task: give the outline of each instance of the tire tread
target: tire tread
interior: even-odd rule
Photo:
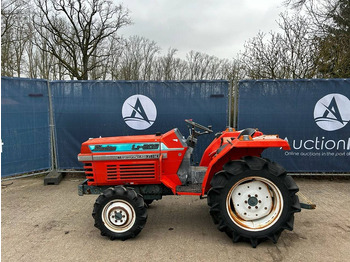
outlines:
[[[223,166],[223,170],[215,174],[211,182],[211,188],[208,192],[207,199],[210,210],[209,212],[214,222],[219,230],[225,232],[232,240],[235,243],[242,240],[250,243],[253,248],[263,241],[268,239],[276,244],[281,234],[284,229],[293,230],[294,220],[294,213],[300,212],[300,205],[298,197],[295,193],[298,192],[299,188],[291,177],[287,175],[285,169],[276,163],[270,161],[270,160],[257,157],[248,156],[241,159],[243,160],[230,161]],[[227,221],[224,214],[227,212],[220,204],[224,196],[224,189],[231,178],[236,176],[251,172],[251,170],[264,170],[273,176],[278,178],[285,187],[288,192],[286,195],[289,196],[288,203],[290,203],[287,209],[285,219],[280,223],[276,223],[271,230],[265,231],[269,233],[251,232],[247,231],[243,234],[234,229]]]
[[[110,240],[114,240],[118,239],[123,241],[132,238],[136,237],[141,231],[144,227],[147,220],[147,209],[144,202],[142,195],[138,194],[131,188],[127,188],[123,186],[117,186],[106,189],[96,200],[93,209],[92,216],[95,221],[94,226],[100,230],[102,236],[109,237]],[[102,220],[102,211],[104,207],[107,203],[113,199],[117,199],[119,198],[127,201],[134,207],[136,215],[136,220],[134,225],[126,232],[118,233],[111,231],[105,226]]]

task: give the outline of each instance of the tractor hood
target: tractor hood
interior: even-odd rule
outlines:
[[[82,144],[80,153],[78,156],[79,161],[84,161],[84,155],[99,154],[129,153],[165,151],[177,149],[181,149],[182,150],[187,147],[185,138],[181,134],[179,130],[176,128],[164,134],[130,136],[108,137],[92,138]]]
[[[177,172],[187,151],[186,139],[182,136],[179,130],[175,128],[164,134],[146,135],[111,137],[90,139],[82,144],[80,153],[78,156],[78,160],[84,163],[84,168],[88,181],[88,185],[104,185],[127,184],[158,184],[162,183],[170,188],[174,188],[182,183],[177,176]],[[167,170],[167,175],[162,175],[163,170]],[[163,169],[160,168],[161,163]]]

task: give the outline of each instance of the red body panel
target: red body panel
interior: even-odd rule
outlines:
[[[210,182],[214,174],[222,170],[224,164],[232,160],[238,160],[245,156],[256,156],[260,157],[262,152],[267,148],[276,147],[286,150],[290,150],[290,147],[287,141],[280,139],[277,135],[267,136],[258,131],[248,140],[241,140],[236,138],[241,134],[237,130],[233,132],[223,132],[221,136],[213,140],[204,153],[200,165],[203,166],[208,166],[208,168],[202,184],[202,195],[206,194],[210,188]]]
[[[159,136],[153,135],[139,136],[112,137],[91,139],[83,143],[81,148],[81,152],[78,156],[79,160],[83,162],[88,184],[93,186],[114,185],[128,184],[132,185],[145,184],[158,184],[162,183],[170,188],[174,188],[181,183],[177,175],[177,172],[187,149],[183,144],[177,130],[173,129],[165,134]]]
[[[174,129],[162,135],[131,136],[102,138],[91,139],[83,143],[81,148],[81,152],[78,156],[79,161],[83,161],[88,184],[93,186],[114,185],[124,185],[163,184],[177,194],[176,189],[181,183],[177,173],[188,148],[183,137],[177,129]],[[205,195],[210,188],[210,182],[214,174],[222,170],[224,164],[231,160],[236,160],[246,156],[260,156],[264,149],[271,147],[280,147],[286,150],[290,149],[288,142],[275,136],[264,136],[261,132],[257,131],[254,135],[247,140],[237,139],[241,132],[235,131],[225,131],[217,138],[215,138],[205,151],[199,165],[207,168],[202,185],[202,193],[180,192],[178,194],[195,195]]]

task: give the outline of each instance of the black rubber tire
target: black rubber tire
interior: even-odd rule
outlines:
[[[211,182],[212,187],[209,191],[207,200],[210,207],[210,214],[219,230],[226,233],[234,242],[243,241],[249,241],[254,248],[260,243],[268,239],[276,243],[281,233],[284,229],[293,230],[294,216],[294,212],[300,212],[300,205],[298,197],[296,193],[299,189],[292,178],[286,174],[286,171],[281,166],[266,159],[248,156],[236,161],[231,161],[224,165],[223,170],[215,174]],[[239,226],[238,222],[233,221],[237,218],[232,218],[234,211],[228,211],[229,207],[232,210],[232,201],[228,195],[232,192],[234,187],[249,177],[254,177],[258,180],[266,181],[279,190],[283,204],[283,208],[278,209],[279,214],[271,225],[259,228],[256,231],[250,230],[244,225]],[[272,197],[274,199],[279,197]]]
[[[147,220],[147,208],[145,207],[145,203],[142,196],[136,193],[133,189],[122,186],[117,186],[115,187],[106,189],[96,200],[94,206],[92,215],[95,221],[95,226],[101,231],[101,235],[109,237],[112,240],[118,239],[123,240],[136,237],[142,230]],[[121,204],[122,208],[117,207],[111,210],[118,210],[121,215],[120,209],[121,211],[124,206],[132,212],[127,213],[132,221],[124,228],[121,226],[113,224],[108,214],[112,213],[110,210],[107,215],[108,207],[114,204],[116,206]],[[106,223],[102,220],[110,219]],[[117,211],[115,211],[115,216],[117,215]],[[123,217],[118,220],[122,221]]]

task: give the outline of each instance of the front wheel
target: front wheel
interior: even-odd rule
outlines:
[[[248,240],[254,248],[264,240],[269,239],[276,243],[281,233],[284,229],[292,230],[294,221],[294,213],[300,211],[299,198],[294,194],[299,190],[294,181],[290,176],[286,175],[286,171],[280,166],[268,160],[256,157],[246,157],[238,161],[231,161],[224,166],[224,170],[216,173],[211,182],[212,187],[208,193],[208,204],[210,207],[210,213],[219,230],[224,232],[236,242],[240,240]]]
[[[143,228],[147,219],[147,210],[142,196],[136,193],[133,189],[122,186],[118,186],[113,188],[109,188],[102,193],[97,199],[95,203],[92,215],[95,220],[95,227],[101,230],[101,235],[107,236],[112,240],[117,239],[124,240],[135,237]]]

